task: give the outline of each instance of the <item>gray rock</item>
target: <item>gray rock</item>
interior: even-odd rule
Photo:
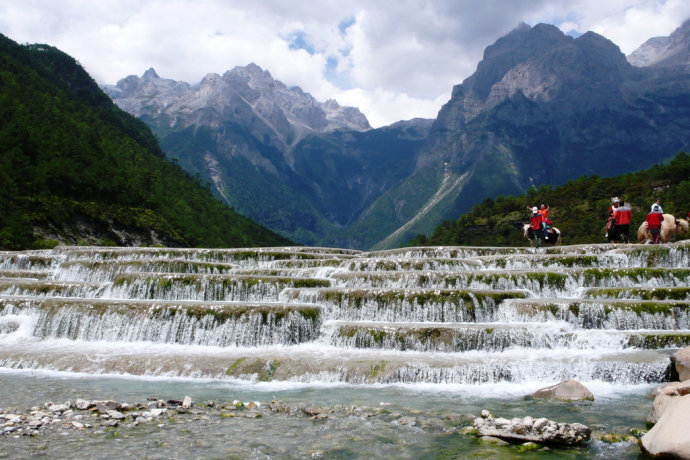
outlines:
[[[568,379],[556,385],[540,389],[531,395],[534,398],[556,399],[573,401],[571,400],[594,400],[593,394],[585,387],[577,381]]]
[[[656,388],[652,393],[654,400],[652,407],[646,421],[651,424],[655,424],[669,407],[676,402],[678,397],[690,394],[690,381],[683,382],[674,382],[662,385]]]
[[[671,355],[670,359],[676,370],[679,376],[679,380],[682,381],[690,380],[690,345],[678,351]]]
[[[52,404],[46,408],[52,413],[63,412],[69,410],[70,406],[67,404]]]
[[[490,436],[513,442],[534,442],[541,444],[567,446],[575,446],[588,439],[592,433],[590,428],[578,423],[561,423],[544,419],[539,419],[530,424],[528,420],[518,418],[511,420],[500,418],[476,418],[473,424],[480,436]]]
[[[93,404],[98,412],[102,413],[106,413],[110,410],[114,410],[119,409],[120,403],[116,401],[110,400],[104,401],[93,401]]]
[[[110,419],[119,420],[121,420],[125,418],[125,415],[118,411],[114,410],[109,410],[107,413]]]
[[[76,409],[81,410],[88,410],[92,405],[91,401],[86,400],[82,399],[78,399],[75,401],[75,405]]]
[[[642,450],[646,453],[653,456],[664,456],[687,459],[690,458],[690,438],[687,433],[688,426],[690,426],[690,395],[686,395],[677,397],[673,404],[669,406],[659,419],[656,425],[641,438],[639,442]]]
[[[489,436],[481,436],[479,439],[482,441],[492,443],[501,446],[506,446],[510,444],[506,441],[497,437]]]

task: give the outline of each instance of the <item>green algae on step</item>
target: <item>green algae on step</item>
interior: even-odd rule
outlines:
[[[54,275],[54,271],[38,270],[16,269],[5,270],[0,269],[0,279],[6,278],[17,279],[24,279],[31,280],[46,279],[50,278]]]
[[[641,328],[652,329],[685,329],[690,328],[690,303],[681,301],[614,300],[605,299],[528,299],[511,301],[509,306],[518,316],[528,321],[547,320],[551,319],[565,321],[587,328],[599,329],[603,328],[624,329],[628,328],[637,329]]]
[[[29,295],[46,297],[47,296],[84,297],[88,296],[93,297],[97,296],[103,288],[102,284],[76,281],[52,281],[48,279],[33,279],[19,278],[17,279],[0,279],[0,293],[3,295]]]
[[[522,299],[528,297],[524,291],[423,289],[406,290],[402,289],[376,289],[323,288],[321,289],[286,289],[282,294],[284,299],[321,304],[328,310],[327,316],[334,319],[394,321],[460,321],[473,322],[479,320],[487,320],[493,317],[501,303],[509,299]]]
[[[357,252],[348,250],[330,250],[315,248],[268,248],[238,249],[201,249],[179,248],[113,248],[91,247],[58,247],[55,252],[64,254],[70,260],[96,259],[101,260],[123,260],[143,258],[148,258],[152,255],[161,258],[224,262],[228,263],[244,261],[271,261],[289,259],[318,259],[331,258],[342,259],[356,256]]]
[[[644,287],[632,287],[594,288],[590,288],[585,292],[585,296],[589,298],[635,299],[648,300],[690,300],[690,287],[654,287],[650,288]]]
[[[68,309],[90,315],[116,314],[142,318],[168,318],[177,314],[182,314],[199,320],[209,317],[218,323],[222,323],[242,317],[257,314],[265,318],[269,315],[281,320],[291,313],[295,313],[311,321],[321,321],[321,307],[317,305],[292,303],[288,304],[275,303],[239,302],[220,302],[186,301],[93,299],[63,298],[0,297],[0,312],[10,309],[15,312],[30,309],[34,309],[51,314],[56,314],[63,310]]]
[[[512,347],[526,347],[538,349],[575,346],[579,349],[597,349],[603,346],[611,346],[623,349],[632,347],[650,349],[680,347],[690,344],[690,331],[608,331],[594,335],[589,331],[567,328],[544,327],[540,324],[504,325],[493,323],[469,324],[464,323],[424,325],[425,324],[395,323],[335,322],[325,327],[332,330],[329,336],[332,345],[368,349],[387,349],[444,352],[487,351],[502,351]]]

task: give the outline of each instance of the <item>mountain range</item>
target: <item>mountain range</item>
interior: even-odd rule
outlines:
[[[74,58],[49,45],[19,45],[0,33],[0,241],[0,249],[44,248],[62,244],[141,246],[146,245],[224,247],[286,245],[290,241],[236,213],[218,200],[197,180],[166,159],[150,129],[141,121],[118,108]]]
[[[160,78],[152,68],[139,77],[130,76],[104,89],[120,107],[146,122],[159,138],[164,152],[191,174],[209,182],[213,192],[235,210],[285,236],[305,244],[367,248],[397,247],[417,234],[431,232],[437,224],[465,212],[483,199],[501,194],[518,194],[535,185],[559,184],[584,174],[613,175],[642,169],[685,150],[690,142],[690,22],[685,23],[668,37],[652,38],[627,58],[613,42],[591,31],[575,38],[548,24],[521,25],[486,49],[475,73],[453,88],[452,95],[434,120],[415,119],[372,130],[358,109],[339,106],[334,100],[322,104],[296,87],[288,88],[254,64],[236,68],[222,75],[210,74],[196,85]]]

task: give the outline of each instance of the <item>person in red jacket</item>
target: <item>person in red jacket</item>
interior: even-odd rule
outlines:
[[[543,219],[543,215],[539,213],[538,209],[536,206],[532,208],[532,214],[530,217],[531,225],[531,229],[535,242],[535,247],[539,248],[539,242],[541,239],[543,247],[544,236],[544,232],[540,230],[542,230]]]
[[[542,205],[538,211],[542,216],[542,225],[545,239],[548,239],[548,230],[552,225],[548,215],[550,207],[544,204],[540,204]]]
[[[647,215],[646,219],[650,233],[652,237],[652,244],[659,244],[661,224],[663,219],[663,215],[660,211],[658,206],[653,207],[651,212]]]
[[[614,213],[615,222],[616,222],[615,230],[617,234],[617,239],[624,243],[629,243],[629,228],[630,222],[632,215],[631,209],[625,205],[624,201],[621,198],[619,205],[616,209]]]

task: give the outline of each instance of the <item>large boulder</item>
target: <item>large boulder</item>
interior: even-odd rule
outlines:
[[[674,382],[665,384],[658,387],[652,394],[654,398],[653,406],[647,418],[647,422],[650,424],[656,424],[666,410],[677,402],[678,397],[690,394],[690,381],[683,382]]]
[[[531,395],[534,398],[556,399],[565,400],[594,400],[593,394],[585,386],[574,380],[569,379],[558,384],[540,389]]]
[[[641,438],[639,442],[641,449],[646,453],[652,456],[660,456],[686,459],[690,458],[690,436],[688,436],[687,431],[690,424],[690,395],[685,395],[677,398],[672,405],[667,408],[654,427]]]
[[[674,353],[670,358],[672,364],[675,368],[678,375],[680,381],[690,380],[690,345]]]
[[[591,428],[578,423],[561,423],[543,418],[535,419],[529,416],[522,418],[514,418],[510,420],[503,418],[495,418],[489,414],[482,413],[482,417],[474,419],[473,425],[480,437],[490,437],[502,439],[511,442],[534,442],[539,444],[559,446],[575,446],[588,439],[591,434]]]

